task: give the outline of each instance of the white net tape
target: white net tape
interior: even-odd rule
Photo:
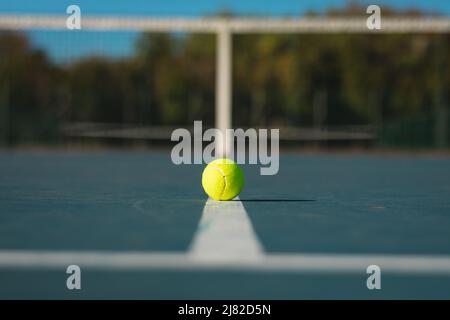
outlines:
[[[369,30],[366,25],[366,19],[358,18],[309,18],[295,19],[241,18],[226,19],[222,18],[201,18],[195,19],[173,18],[164,18],[106,17],[91,17],[82,17],[82,29],[89,30],[122,31],[141,31],[164,32],[173,31],[180,32],[215,32],[225,27],[234,33],[303,33],[398,33],[445,33],[450,32],[450,18],[387,18],[381,19],[381,30]],[[66,16],[37,16],[23,15],[19,16],[9,15],[0,15],[0,29],[51,29],[61,30],[66,29]]]

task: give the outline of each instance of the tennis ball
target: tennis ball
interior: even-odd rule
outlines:
[[[217,159],[208,164],[204,170],[202,176],[202,185],[207,195],[215,200],[230,200],[236,197],[242,190],[244,183],[244,176],[239,166],[231,160],[227,159]]]

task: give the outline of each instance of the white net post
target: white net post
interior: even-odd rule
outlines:
[[[227,157],[230,153],[232,141],[226,129],[231,129],[232,109],[232,85],[231,81],[232,69],[232,34],[226,22],[223,22],[218,29],[217,34],[217,44],[216,53],[217,57],[216,68],[216,100],[215,121],[215,125],[217,129],[221,130],[223,137],[223,141],[216,141],[216,154],[220,157]]]

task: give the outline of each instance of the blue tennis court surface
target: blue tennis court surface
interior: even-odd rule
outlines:
[[[200,182],[203,165],[174,166],[167,153],[150,152],[44,153],[0,153],[0,298],[72,298],[229,299],[406,298],[450,298],[450,158],[443,156],[429,156],[337,154],[309,155],[285,154],[280,157],[280,173],[274,176],[259,176],[259,166],[243,166],[247,181],[244,190],[236,201],[217,203],[206,198]],[[78,264],[82,271],[82,290],[66,289],[66,267],[70,264]],[[380,265],[382,290],[368,290],[366,267],[371,264]]]

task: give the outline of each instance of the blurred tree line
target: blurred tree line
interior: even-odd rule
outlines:
[[[437,123],[441,123],[448,142],[448,125],[450,62],[449,34],[245,34],[233,36],[233,124],[238,127],[372,125],[383,128],[379,138],[405,144],[424,146],[433,144]],[[39,142],[61,142],[61,127],[63,123],[84,122],[121,123],[140,125],[192,125],[194,120],[203,120],[206,126],[214,124],[215,87],[215,36],[200,34],[142,34],[136,44],[134,54],[128,58],[87,57],[68,64],[58,64],[50,60],[44,52],[31,46],[28,37],[23,33],[0,32],[0,143],[4,145]],[[344,9],[328,11],[328,16],[363,14],[364,9],[351,5]],[[411,10],[402,15],[421,15],[418,11]],[[383,14],[395,14],[385,10]]]

